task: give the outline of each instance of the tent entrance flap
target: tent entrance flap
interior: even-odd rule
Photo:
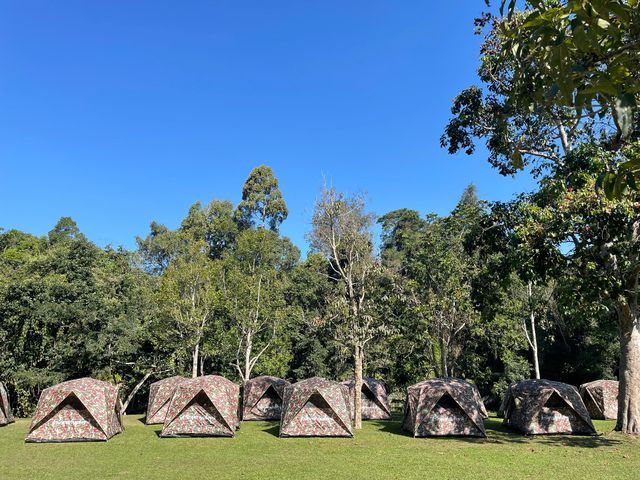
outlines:
[[[256,415],[267,417],[279,417],[282,406],[282,399],[273,386],[269,386],[256,403],[251,410]]]
[[[348,427],[345,426],[342,421],[329,404],[319,392],[314,392],[309,398],[297,415],[295,421],[308,427],[308,431],[313,431],[315,435],[321,436],[326,435],[334,435],[338,433],[349,433]]]
[[[173,434],[178,436],[183,434],[191,436],[206,435],[232,435],[232,431],[204,391],[200,391],[171,422],[165,429],[167,435]]]
[[[384,406],[376,396],[368,387],[364,382],[362,388],[362,412],[363,418],[374,418],[381,413],[387,413]]]
[[[554,391],[545,402],[540,411],[538,421],[540,425],[547,429],[549,433],[572,431],[576,430],[580,431],[588,427],[586,423],[577,413],[572,406],[556,392]]]
[[[417,436],[448,435],[472,435],[482,434],[474,422],[469,416],[453,398],[450,394],[444,393],[431,409],[431,410],[422,414],[422,420],[418,426],[417,431]]]
[[[107,437],[95,419],[75,394],[71,393],[54,408],[33,430],[30,435],[31,439],[35,441],[54,438],[55,441],[78,441],[103,440]]]

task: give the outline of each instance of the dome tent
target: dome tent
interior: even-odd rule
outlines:
[[[310,436],[343,437],[353,437],[352,429],[348,387],[339,383],[318,377],[313,377],[288,386],[284,390],[280,428],[280,437]]]
[[[233,437],[239,425],[238,415],[239,399],[239,386],[223,377],[215,375],[210,375],[183,380],[175,389],[168,407],[160,437],[217,436]]]
[[[526,434],[595,434],[596,432],[588,412],[576,388],[564,383],[545,380],[524,380],[510,386],[506,395],[504,415],[504,423]]]
[[[618,407],[618,398],[619,382],[614,380],[597,380],[580,385],[580,394],[589,413],[592,419],[617,419]]]
[[[387,394],[385,383],[381,380],[368,377],[363,377],[362,390],[362,420],[387,420],[391,419],[391,411]],[[354,410],[355,380],[351,379],[342,383],[348,387],[350,396],[350,405],[352,418],[354,415]]]
[[[186,379],[180,376],[173,376],[155,382],[150,385],[145,424],[163,424],[168,409],[169,403],[177,386]]]
[[[247,381],[244,386],[243,399],[243,420],[279,420],[281,415],[282,401],[285,387],[291,384],[287,381],[273,376],[258,376]]]
[[[90,378],[83,378],[64,382],[48,388],[42,392],[34,413],[27,437],[25,442],[65,442],[88,441],[106,441],[123,430],[120,415],[120,402],[118,396],[118,389],[110,383]]]
[[[8,393],[3,383],[0,382],[0,426],[4,426],[15,421],[10,405]]]
[[[483,421],[482,407],[474,386],[462,379],[450,378],[440,378],[427,380],[408,387],[404,410],[403,428],[412,433],[414,437],[439,436],[473,436],[486,437]]]

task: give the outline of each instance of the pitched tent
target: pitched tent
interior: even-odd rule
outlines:
[[[391,419],[391,411],[385,385],[383,381],[368,377],[363,377],[362,392],[362,420],[387,420]],[[350,395],[350,405],[352,418],[354,415],[354,410],[355,380],[351,379],[342,383],[348,387]]]
[[[430,379],[408,387],[404,410],[403,428],[412,433],[414,437],[439,436],[468,436],[485,437],[481,403],[479,399],[474,386],[464,380],[453,378]]]
[[[118,396],[118,389],[110,383],[90,378],[83,378],[64,382],[48,388],[42,392],[35,410],[26,440],[28,442],[65,442],[88,441],[106,441],[123,430],[120,415],[120,402]]]
[[[471,384],[471,385],[474,390],[474,394],[479,405],[482,417],[486,419],[489,416],[485,406],[481,395],[476,385],[475,384]]]
[[[0,382],[0,426],[4,426],[15,421],[12,412],[10,405],[8,393],[3,383]]]
[[[336,382],[317,377],[313,377],[287,386],[284,391],[280,429],[280,437],[310,436],[343,437],[353,437],[349,401],[349,391],[346,386]]]
[[[618,381],[612,380],[597,380],[592,382],[586,383],[580,386],[580,394],[589,413],[592,419],[617,419],[618,407],[618,391],[619,385]]]
[[[510,386],[507,393],[506,406],[504,416],[504,423],[526,434],[595,434],[596,432],[588,412],[576,388],[570,385],[559,382],[544,380],[524,380]]]
[[[510,398],[509,393],[509,389],[512,388],[515,383],[511,383],[507,389],[507,391],[503,397],[497,412],[497,416],[501,418],[504,418],[505,412]]]
[[[169,404],[175,389],[186,378],[179,376],[172,376],[153,383],[150,387],[148,400],[147,411],[145,419],[145,424],[163,424],[165,419]]]
[[[238,413],[239,403],[239,386],[223,377],[215,375],[210,375],[190,379],[186,379],[176,386],[168,408],[163,427],[160,436],[165,437],[234,436],[235,432],[239,425]]]
[[[275,377],[269,376],[259,376],[247,381],[244,387],[242,420],[279,420],[281,415],[282,401],[285,387],[290,384],[288,381]]]

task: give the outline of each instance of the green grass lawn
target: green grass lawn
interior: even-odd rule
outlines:
[[[601,435],[597,437],[567,436],[525,437],[502,428],[500,419],[492,417],[486,421],[488,438],[483,440],[457,438],[415,439],[401,432],[398,415],[390,422],[368,421],[354,439],[324,438],[277,438],[278,422],[244,422],[236,438],[162,439],[158,437],[160,426],[145,426],[138,416],[126,416],[125,421],[126,431],[108,442],[64,444],[24,444],[24,438],[30,421],[22,419],[9,426],[0,428],[0,479],[76,479],[91,480],[116,478],[185,479],[221,478],[264,479],[408,479],[419,478],[452,479],[456,478],[501,479],[537,478],[544,479],[640,478],[640,439],[611,432],[615,422],[606,421],[594,422]]]

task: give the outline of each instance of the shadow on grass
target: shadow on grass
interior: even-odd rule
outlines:
[[[427,437],[444,441],[469,443],[474,444],[525,444],[529,443],[533,444],[554,445],[566,447],[593,448],[609,447],[621,444],[620,440],[605,437],[601,435],[597,436],[579,435],[542,435],[530,436],[524,435],[503,424],[501,418],[491,417],[484,420],[487,438],[457,436],[445,437]],[[410,433],[402,428],[402,415],[398,412],[394,412],[390,421],[373,421],[367,422],[375,426],[377,430],[405,437],[413,437]]]
[[[262,430],[262,431],[271,435],[275,437],[279,437],[279,430],[280,426],[279,422],[273,421],[275,422],[269,422]]]

